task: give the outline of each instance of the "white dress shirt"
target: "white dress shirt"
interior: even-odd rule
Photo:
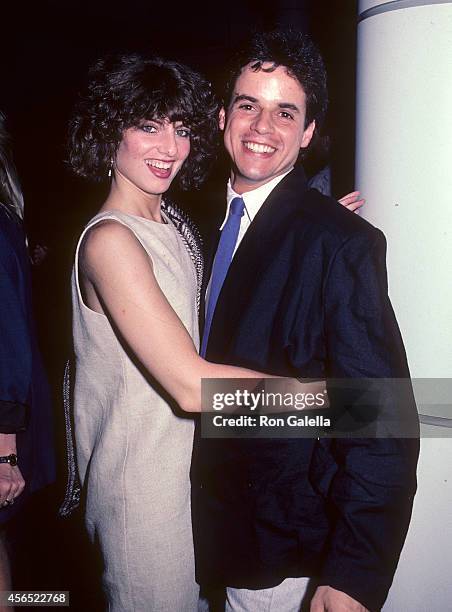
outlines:
[[[238,236],[234,251],[234,255],[246,232],[265,201],[275,187],[292,169],[274,178],[268,182],[253,190],[238,195],[233,189],[231,185],[231,181],[229,178],[227,185],[227,207],[226,214],[220,229],[222,230],[228,217],[231,203],[234,198],[241,197],[244,201],[245,206],[244,213],[242,217]]]
[[[219,229],[222,230],[228,217],[231,203],[234,198],[238,197],[243,199],[245,204],[244,213],[241,220],[238,236],[233,255],[233,258],[245,234],[263,204],[272,191],[276,186],[292,169],[274,178],[268,182],[253,190],[238,195],[233,189],[231,185],[231,180],[229,179],[227,185],[227,207],[225,217]],[[208,304],[210,293],[211,280],[210,278],[206,292],[206,304]]]

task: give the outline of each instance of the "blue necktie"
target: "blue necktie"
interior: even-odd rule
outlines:
[[[223,228],[214,261],[212,270],[209,301],[207,307],[206,317],[202,344],[200,353],[202,357],[205,357],[208,339],[215,309],[218,298],[233,256],[234,250],[236,244],[242,217],[244,213],[244,202],[242,198],[237,197],[232,200],[228,217],[226,223]]]

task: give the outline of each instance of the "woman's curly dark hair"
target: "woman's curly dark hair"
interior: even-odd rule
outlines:
[[[219,139],[218,116],[219,105],[211,90],[210,84],[197,72],[182,64],[157,57],[147,57],[137,54],[107,56],[97,61],[90,69],[86,91],[80,95],[69,128],[69,162],[74,172],[83,177],[100,180],[106,177],[112,160],[115,156],[125,130],[140,125],[143,120],[168,118],[171,122],[180,121],[191,129],[190,144],[190,153],[178,176],[181,189],[196,188],[202,183],[215,156]]]

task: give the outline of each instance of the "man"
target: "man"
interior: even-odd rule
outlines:
[[[282,376],[321,378],[400,378],[409,377],[403,346],[387,293],[384,238],[381,232],[331,199],[307,187],[303,169],[296,161],[307,149],[325,113],[327,101],[326,78],[323,61],[308,37],[288,31],[256,36],[240,56],[231,80],[225,107],[219,119],[232,166],[227,192],[228,213],[209,280],[203,350],[208,360],[242,366]],[[299,610],[302,602],[313,612],[373,611],[380,609],[386,597],[407,530],[416,483],[417,440],[376,438],[298,439],[204,439],[198,427],[193,460],[193,518],[198,581],[208,587],[227,587],[226,610],[289,612]],[[221,268],[235,216],[239,218],[227,272]],[[414,404],[403,407],[414,415]]]

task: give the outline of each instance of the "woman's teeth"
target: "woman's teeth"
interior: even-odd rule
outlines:
[[[157,160],[145,160],[146,164],[157,168],[167,170],[171,168],[171,163],[161,161]]]

